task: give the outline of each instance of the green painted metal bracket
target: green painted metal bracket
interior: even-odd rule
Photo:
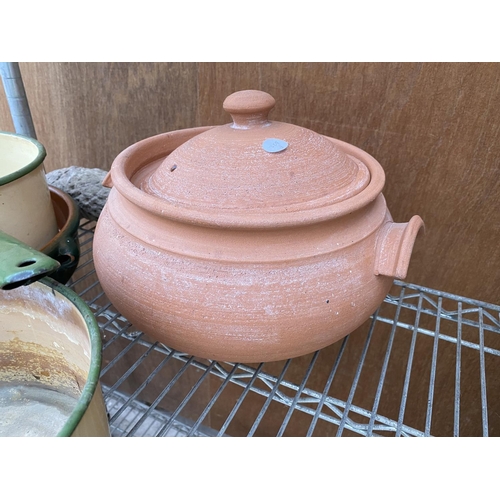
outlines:
[[[7,290],[32,283],[54,272],[60,267],[60,263],[52,258],[28,246],[4,232],[0,231],[0,289]]]

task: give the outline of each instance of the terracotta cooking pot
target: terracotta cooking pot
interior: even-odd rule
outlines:
[[[415,239],[424,222],[416,215],[407,224],[394,224],[381,192],[386,178],[381,165],[367,153],[354,146],[295,125],[267,120],[275,101],[268,93],[248,90],[229,95],[223,107],[232,115],[233,123],[221,126],[196,128],[160,134],[132,145],[117,157],[104,183],[113,188],[96,227],[94,245],[95,266],[104,291],[121,313],[150,336],[178,350],[202,357],[221,361],[254,362],[279,360],[306,354],[338,341],[362,324],[383,301],[395,277],[404,279]]]

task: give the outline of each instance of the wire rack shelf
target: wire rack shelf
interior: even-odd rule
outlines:
[[[103,342],[102,386],[113,436],[446,436],[500,436],[500,403],[497,396],[500,385],[500,306],[479,301],[408,283],[397,281],[382,305],[362,327],[338,343],[310,355],[281,362],[254,364],[228,363],[202,359],[174,350],[147,337],[116,310],[103,293],[93,266],[92,244],[95,222],[83,220],[80,229],[81,257],[79,267],[68,285],[84,299],[93,311],[100,326]]]

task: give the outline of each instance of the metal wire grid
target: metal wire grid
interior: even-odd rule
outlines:
[[[110,426],[112,436],[119,437],[126,436],[129,432],[127,431],[140,421],[133,436],[140,437],[155,437],[164,426],[172,420],[168,430],[164,435],[167,437],[186,437],[190,434],[192,426],[191,422],[180,419],[172,419],[172,414],[168,412],[156,410],[151,411],[149,406],[140,401],[134,400],[130,400],[129,396],[116,391],[109,393],[109,388],[104,387],[105,392],[109,394],[106,401],[106,405],[109,413],[113,414],[114,418]],[[215,435],[213,430],[202,427],[193,434],[199,437],[209,437]]]
[[[92,262],[92,245],[94,222],[84,221],[80,227],[81,257],[79,268],[69,286],[84,298],[94,312],[102,331],[104,364],[101,378],[113,436],[153,436],[302,435],[423,436],[438,435],[499,435],[500,417],[496,397],[500,367],[500,306],[466,298],[399,281],[366,325],[366,332],[349,336],[331,347],[299,359],[305,370],[298,376],[288,376],[299,361],[289,359],[278,365],[269,363],[253,366],[198,359],[151,340],[131,325],[108,301],[99,285]],[[156,392],[146,403],[141,399],[152,386],[157,386]]]

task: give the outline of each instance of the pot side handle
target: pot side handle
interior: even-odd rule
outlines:
[[[111,168],[106,175],[102,182],[102,186],[109,188],[112,188],[113,186],[111,171]]]
[[[407,274],[410,259],[417,234],[424,225],[423,220],[417,215],[412,217],[408,223],[395,223],[390,221],[384,224],[380,230],[376,248],[375,275],[381,275],[401,279],[405,279]]]

